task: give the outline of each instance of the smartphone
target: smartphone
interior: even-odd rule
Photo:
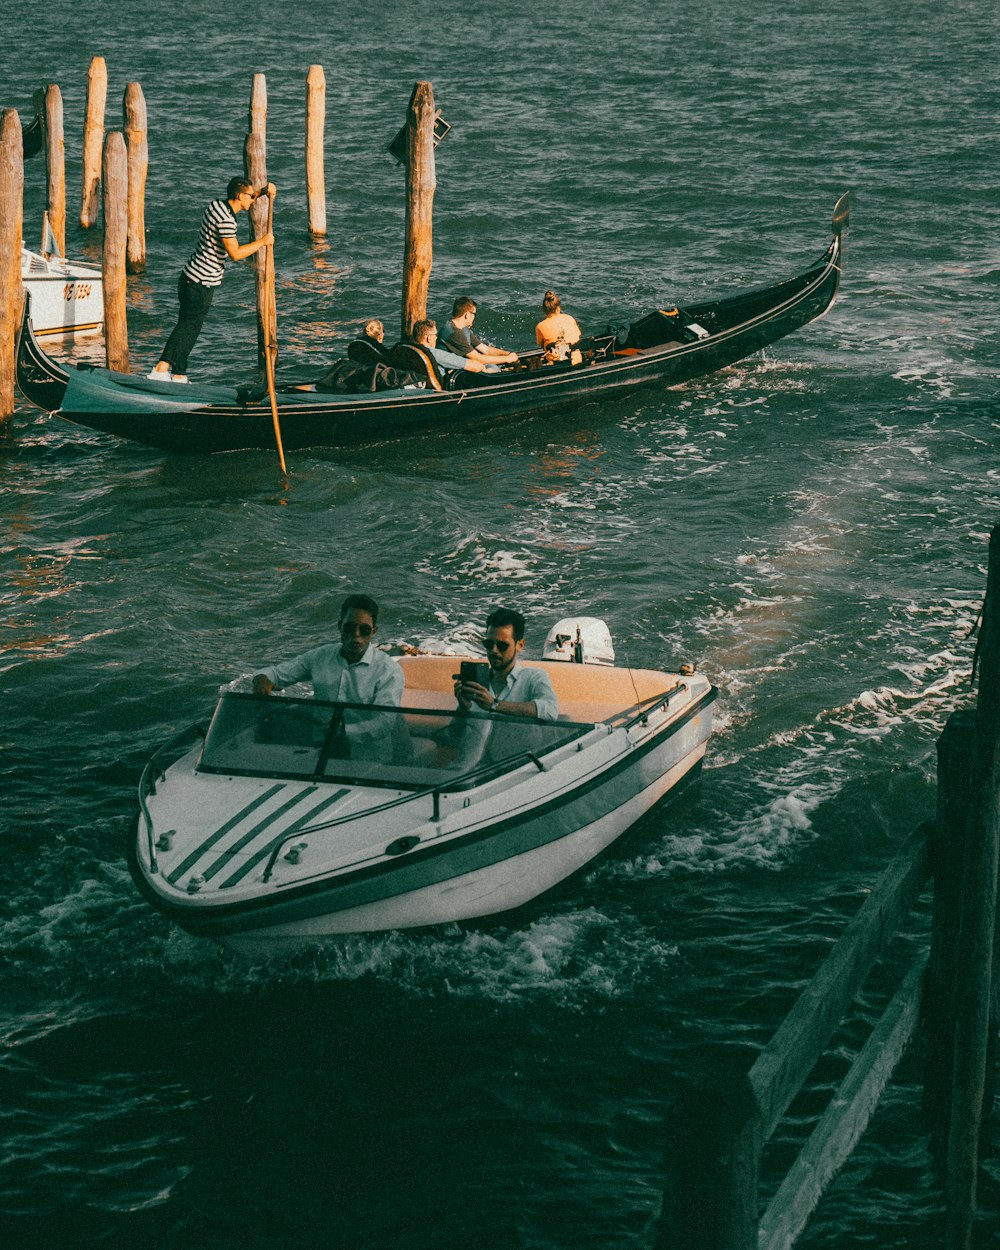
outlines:
[[[459,680],[464,684],[472,682],[485,686],[489,686],[490,674],[490,666],[485,663],[470,661],[461,661],[460,666]]]

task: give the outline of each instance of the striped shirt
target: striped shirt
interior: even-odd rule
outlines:
[[[207,207],[201,225],[200,237],[195,251],[185,266],[183,272],[191,280],[208,287],[218,287],[223,279],[225,262],[228,255],[222,242],[223,238],[237,238],[237,220],[226,200],[212,200]]]

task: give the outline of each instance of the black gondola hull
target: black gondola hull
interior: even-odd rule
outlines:
[[[674,386],[718,371],[750,356],[823,315],[835,301],[840,283],[846,196],[836,206],[834,238],[820,262],[789,280],[713,302],[685,307],[686,317],[702,328],[703,337],[690,342],[670,342],[577,365],[556,365],[496,375],[475,375],[476,384],[462,390],[410,390],[334,396],[291,390],[279,392],[277,399],[284,448],[355,447],[424,432],[471,430],[501,421],[555,412],[589,403],[625,398],[641,388]],[[45,354],[32,335],[27,310],[18,353],[18,386],[30,401],[81,425],[164,450],[193,453],[273,449],[273,419],[267,396],[244,402],[233,388],[180,386],[95,370],[70,373]]]

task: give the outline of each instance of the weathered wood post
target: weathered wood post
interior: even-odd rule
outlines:
[[[268,281],[269,248],[263,248],[254,255],[256,286],[258,364],[263,376],[267,367],[268,344],[271,343],[271,359],[276,369],[277,363],[276,299],[273,279]],[[256,189],[267,185],[266,153],[263,137],[256,132],[247,135],[244,147],[245,177]],[[259,238],[266,233],[269,210],[269,197],[260,196],[249,209],[253,238]]]
[[[949,1250],[971,1250],[976,1211],[978,1171],[990,1047],[990,1018],[993,1001],[993,969],[1000,860],[1000,525],[991,532],[986,593],[977,651],[979,682],[968,807],[968,838],[963,875],[959,957],[953,966],[955,1023],[951,1113],[948,1140],[946,1182],[946,1244]]]
[[[102,260],[106,356],[108,369],[129,372],[129,357],[126,306],[126,278],[128,165],[125,138],[119,130],[108,133],[105,139],[102,172],[104,234]]]
[[[960,936],[963,872],[967,856],[967,807],[975,733],[975,709],[970,707],[951,714],[937,742],[937,811],[929,846],[933,884],[932,931],[925,1000],[924,1021],[927,1041],[924,1086],[924,1110],[930,1126],[936,1162],[944,1169],[950,1112],[954,1058],[954,971],[961,958]]]
[[[433,200],[436,184],[434,146],[434,129],[435,111],[432,83],[418,80],[411,96],[407,120],[406,205],[401,330],[403,339],[409,337],[416,322],[426,318],[427,297],[432,263],[432,230]]]
[[[327,232],[326,201],[324,170],[324,135],[326,100],[326,81],[322,65],[315,64],[309,67],[306,83],[306,138],[305,151],[307,198],[310,235],[325,236]]]
[[[35,93],[35,107],[43,116],[47,182],[46,205],[50,226],[60,252],[65,255],[66,233],[65,151],[62,96],[58,85],[51,84],[42,91]]]
[[[146,249],[144,215],[144,199],[148,168],[147,114],[145,99],[140,84],[133,82],[126,86],[123,101],[124,134],[126,139],[128,187],[127,196],[127,237],[126,268],[128,273],[143,273],[146,268]]]
[[[21,272],[21,258],[23,215],[23,162],[22,129],[18,113],[13,109],[4,109],[0,122],[0,430],[14,412],[15,353],[23,292]]]
[[[656,1250],[758,1250],[758,1193],[760,1158],[764,1142],[762,1114],[747,1074],[739,1073],[705,1082],[675,1102],[667,1116],[664,1154],[665,1179]]]
[[[87,230],[97,222],[99,213],[99,194],[105,125],[105,112],[107,92],[107,69],[104,57],[94,56],[88,72],[83,149],[82,194],[80,220],[80,226]]]
[[[262,73],[255,73],[252,80],[251,95],[248,113],[248,134],[258,134],[266,149],[267,90],[266,83],[266,76]]]

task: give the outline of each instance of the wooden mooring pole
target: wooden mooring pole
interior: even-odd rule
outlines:
[[[326,236],[327,231],[326,201],[324,169],[324,136],[326,101],[326,82],[323,66],[316,64],[309,67],[306,82],[306,130],[305,153],[308,212],[310,234],[316,237]]]
[[[35,108],[43,115],[47,182],[46,209],[51,230],[61,254],[65,256],[66,236],[65,149],[62,95],[58,86],[51,84],[42,91],[35,93]]]
[[[932,928],[924,1017],[927,1042],[924,1087],[924,1108],[931,1131],[936,1162],[944,1172],[952,1095],[952,1082],[954,1062],[955,996],[954,972],[961,959],[961,920],[963,905],[963,881],[968,839],[967,803],[971,785],[971,767],[975,738],[975,708],[964,708],[951,714],[937,742],[937,811],[929,843],[933,880]]]
[[[248,134],[258,134],[266,149],[267,94],[266,77],[263,73],[255,73],[252,80],[251,96],[248,113]]]
[[[407,117],[406,204],[401,329],[403,339],[410,337],[415,322],[426,318],[427,298],[432,262],[432,232],[433,200],[436,184],[434,145],[435,110],[432,83],[418,80],[412,93]]]
[[[950,1113],[946,1157],[946,1250],[972,1250],[975,1224],[980,1150],[984,1118],[989,1112],[987,1089],[992,1090],[989,1067],[993,1049],[990,1036],[996,1029],[994,974],[997,931],[998,872],[1000,868],[1000,529],[999,525],[991,532],[986,593],[977,648],[979,687],[965,807],[965,849],[961,888],[961,915],[951,970],[954,1022]]]
[[[277,322],[275,284],[269,277],[268,265],[273,263],[272,248],[265,248],[255,253],[258,363],[262,376],[266,376],[268,367],[277,368]],[[265,144],[261,133],[249,133],[244,144],[244,159],[245,177],[257,189],[268,184]],[[268,197],[260,196],[249,209],[253,238],[259,238],[267,232],[269,216],[273,210]]]
[[[102,257],[106,358],[108,369],[129,372],[129,356],[126,305],[126,278],[128,163],[125,139],[121,131],[111,131],[105,138],[102,171],[104,235]]]
[[[758,1191],[760,1160],[763,1146],[763,1122],[756,1095],[746,1074],[728,1074],[706,1081],[679,1099],[668,1112],[665,1139],[665,1182],[655,1250],[758,1250]]]
[[[13,109],[4,109],[0,122],[0,430],[4,427],[14,410],[15,354],[23,293],[21,266],[23,215],[23,185],[24,181],[22,129],[18,113]]]
[[[89,67],[82,155],[83,162],[80,222],[81,228],[88,229],[96,223],[99,215],[99,197],[102,157],[105,127],[105,114],[107,91],[107,69],[104,57],[94,56]]]
[[[147,114],[144,96],[140,84],[133,82],[126,86],[123,101],[123,115],[127,154],[127,235],[126,268],[128,273],[143,273],[146,268],[146,251],[144,213],[144,199],[148,168]]]

